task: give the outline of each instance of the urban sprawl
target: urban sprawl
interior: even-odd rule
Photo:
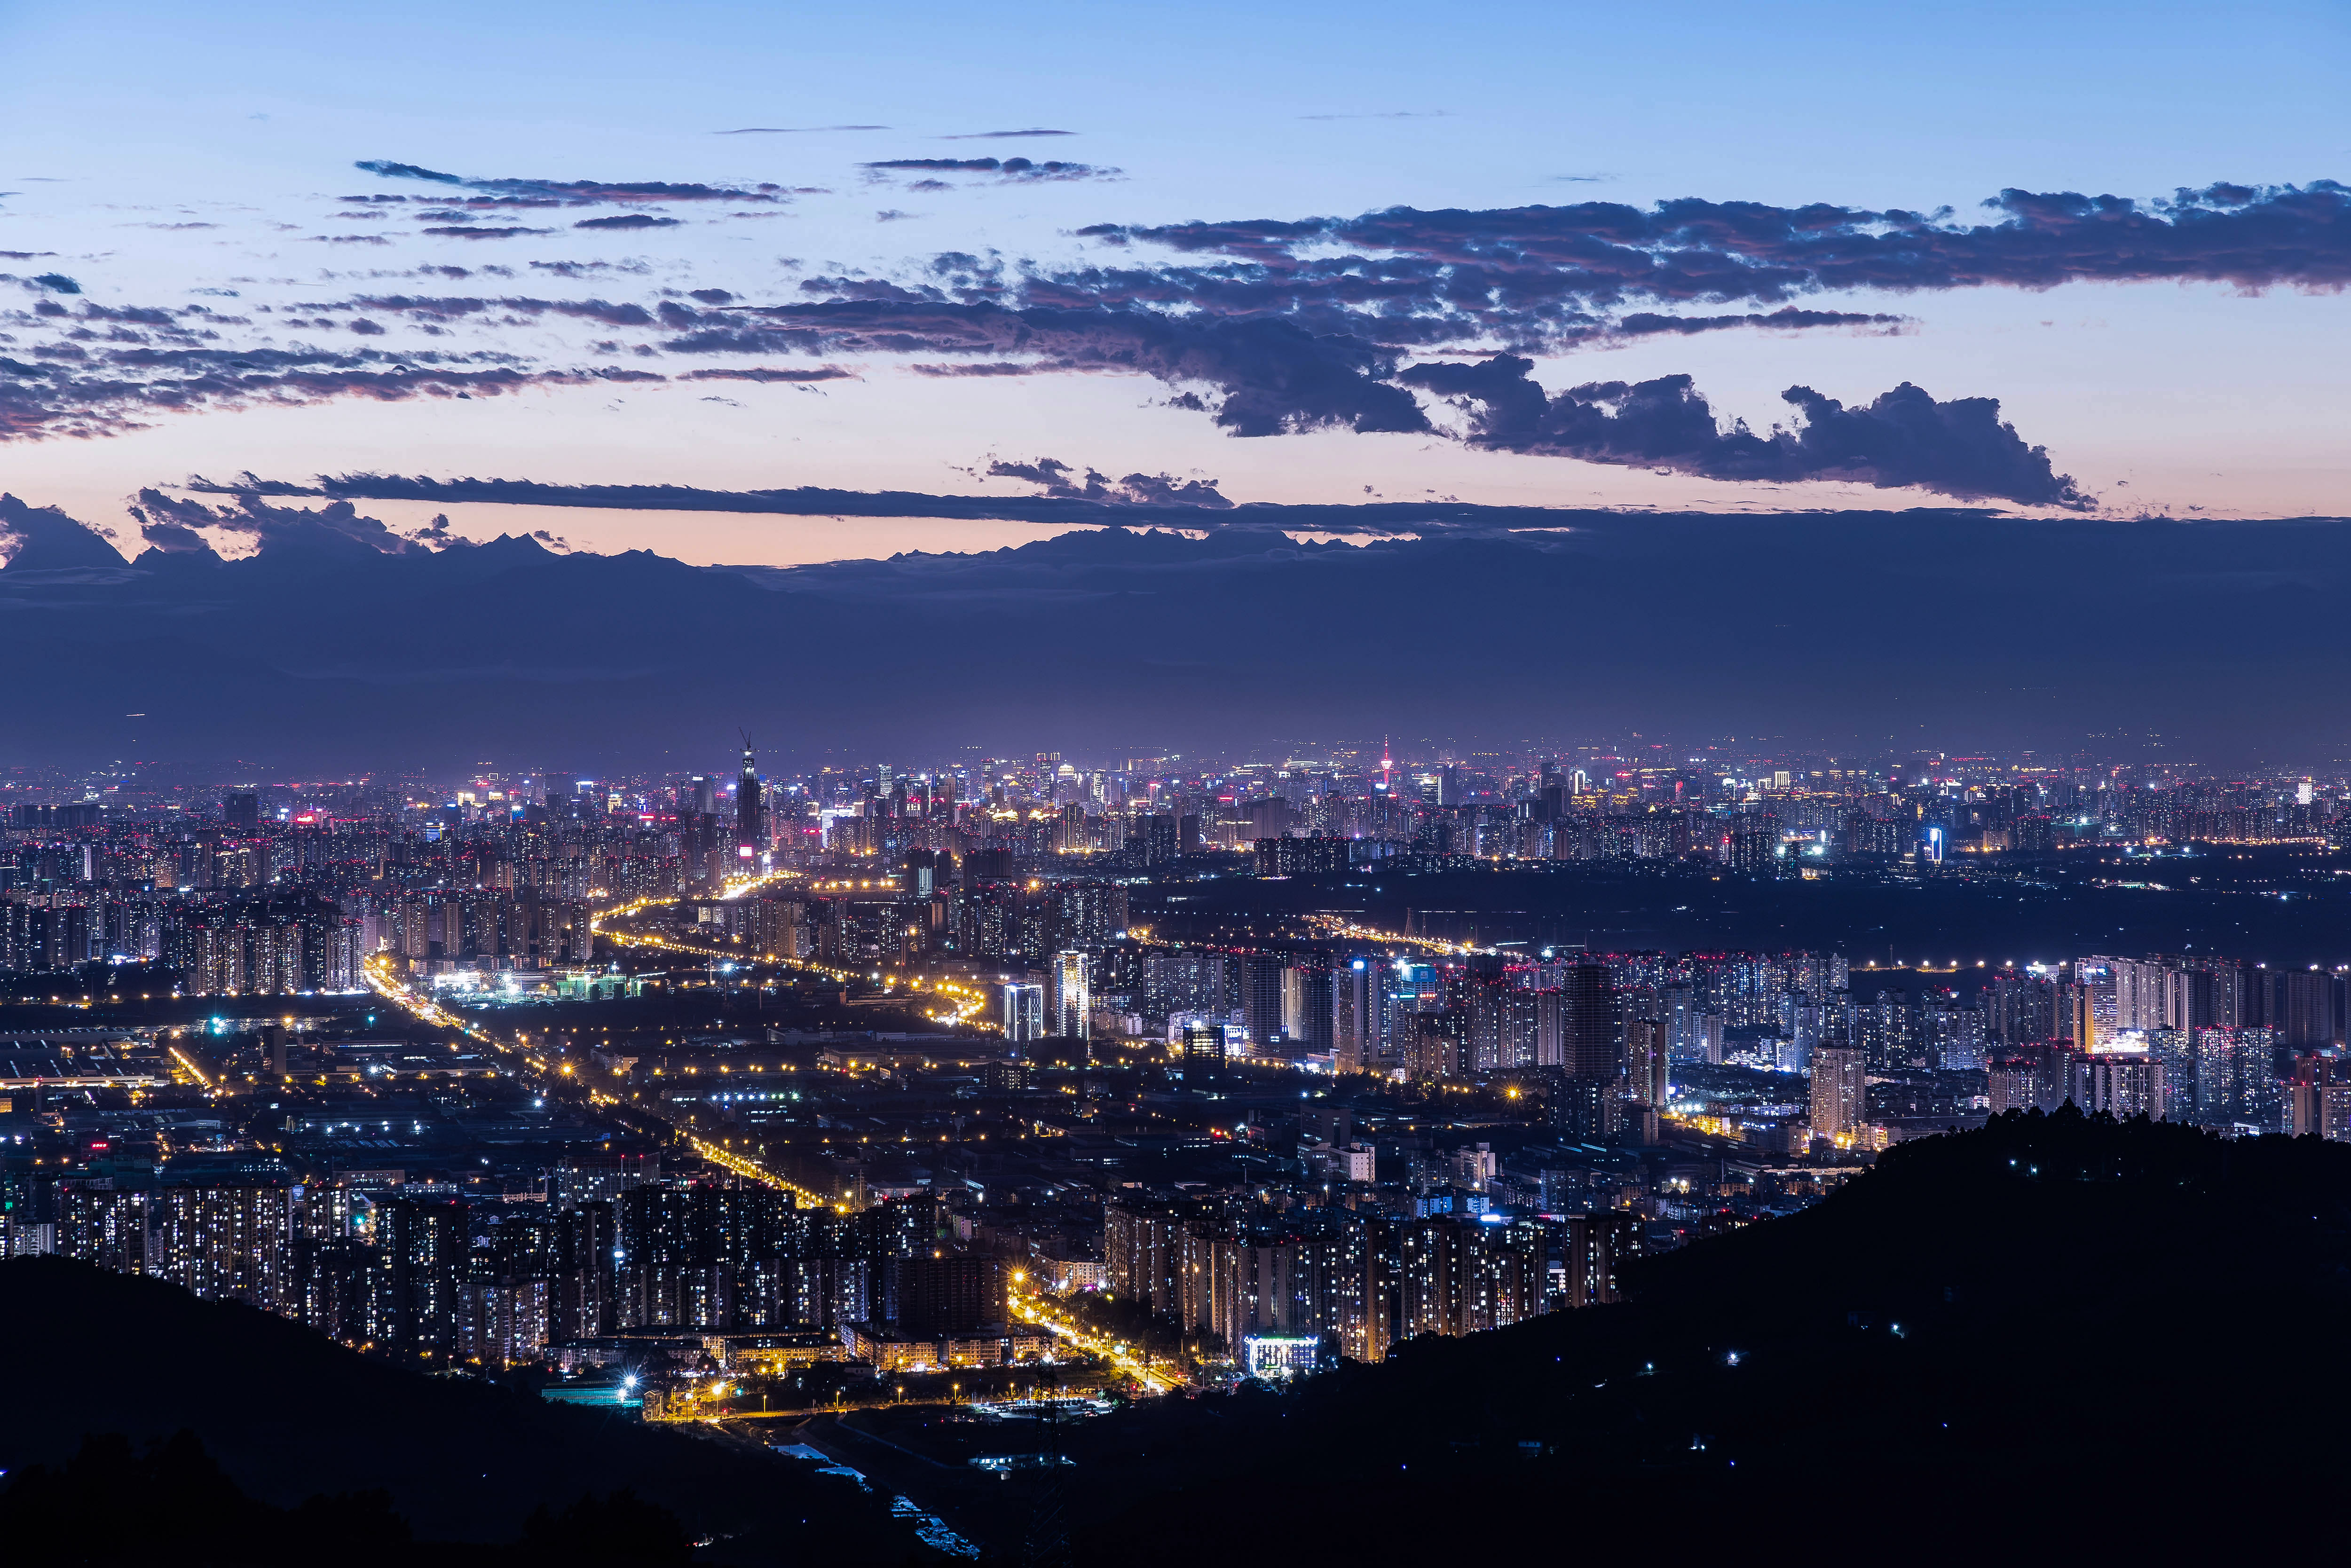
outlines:
[[[1613,1300],[1624,1260],[1804,1207],[1896,1145],[2011,1113],[2167,1118],[2239,1135],[2351,1136],[2345,970],[2251,952],[1927,954],[1895,935],[1875,950],[1636,947],[1596,940],[1514,897],[1465,899],[1458,880],[1654,873],[1656,884],[2026,883],[2074,856],[2160,868],[2097,883],[2160,896],[2221,855],[2330,853],[2351,830],[2346,781],[2070,758],[1772,756],[1645,745],[1496,755],[1380,744],[1262,760],[1051,755],[764,774],[747,741],[734,769],[648,779],[526,773],[162,785],[134,768],[73,776],[18,768],[0,791],[0,995],[18,1022],[0,1042],[0,1251],[65,1254],[287,1315],[370,1353],[455,1370],[536,1368],[549,1395],[670,1417],[875,1403],[939,1381],[969,1396],[1223,1386]]]

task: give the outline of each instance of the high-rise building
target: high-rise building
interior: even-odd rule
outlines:
[[[764,802],[762,787],[758,775],[754,755],[747,733],[745,737],[736,799],[736,855],[739,862],[755,862],[764,841]]]
[[[1573,1309],[1618,1301],[1618,1274],[1621,1265],[1642,1254],[1644,1235],[1642,1217],[1633,1213],[1594,1212],[1568,1217],[1563,1246],[1567,1305]]]
[[[890,1265],[891,1314],[903,1333],[917,1337],[970,1333],[987,1325],[1004,1322],[1007,1316],[1006,1283],[1002,1268],[994,1258],[976,1255],[921,1256],[893,1260]]]
[[[1569,965],[1562,977],[1557,1011],[1558,1062],[1570,1077],[1611,1083],[1622,1078],[1624,1066],[1613,980],[1608,966],[1601,964]]]
[[[1044,1035],[1046,1012],[1044,987],[1034,983],[1014,982],[1001,987],[1002,1011],[1001,1023],[1007,1043],[1016,1044],[1039,1039]]]
[[[1865,1055],[1860,1049],[1841,1045],[1823,1045],[1813,1053],[1809,1121],[1813,1135],[1832,1138],[1858,1132],[1867,1122]]]
[[[1055,955],[1052,974],[1052,1032],[1058,1036],[1083,1039],[1091,1034],[1091,999],[1088,954],[1081,950],[1063,950]]]

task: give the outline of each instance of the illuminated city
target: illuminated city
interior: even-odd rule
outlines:
[[[852,1463],[852,1415],[960,1405],[1019,1427],[1032,1405],[1200,1397],[1616,1301],[1627,1264],[1808,1208],[1898,1145],[2017,1113],[2146,1116],[2220,1134],[2351,1139],[2344,968],[2306,960],[2306,926],[2251,927],[2236,949],[2095,952],[2063,933],[2116,910],[2193,931],[2231,904],[2343,900],[2346,781],[1990,758],[1758,757],[1711,747],[1667,767],[1599,747],[1429,754],[1387,740],[1279,758],[1026,757],[769,772],[747,743],[732,773],[602,779],[486,771],[435,788],[370,779],[154,789],[111,777],[12,783],[8,971],[5,1114],[7,1255],[55,1254],[281,1314],[370,1356],[524,1383],[551,1398],[758,1433]],[[1728,897],[1807,936],[1791,946],[1635,946],[1625,937]],[[1892,893],[1951,936],[1929,954],[1836,938]]]
[[[0,1537],[11,1563],[116,1568],[1182,1568],[1261,1555],[1295,1568],[1712,1561],[2256,1563],[2333,1552],[2351,1239],[2351,12],[2303,0],[2210,6],[1327,5],[1185,7],[413,0],[395,13],[263,0],[0,9]]]

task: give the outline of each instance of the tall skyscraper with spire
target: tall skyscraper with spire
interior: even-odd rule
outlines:
[[[739,863],[757,862],[762,839],[763,819],[763,797],[749,735],[744,732],[742,758],[736,801],[737,832],[737,858]]]

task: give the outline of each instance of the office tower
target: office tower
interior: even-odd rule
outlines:
[[[1040,1039],[1045,1033],[1046,1004],[1045,988],[1040,984],[1015,982],[1002,986],[1002,1028],[1007,1042],[1016,1044]]]
[[[1559,1037],[1560,1064],[1570,1077],[1614,1084],[1624,1075],[1613,979],[1608,967],[1601,964],[1579,964],[1567,967],[1560,988]]]
[[[762,787],[758,775],[754,755],[747,733],[745,737],[736,801],[736,852],[738,861],[754,862],[764,841],[764,803]]]
[[[1065,1037],[1085,1039],[1091,1034],[1091,1006],[1088,955],[1082,950],[1063,950],[1055,955],[1052,974],[1052,1033]]]
[[[1843,1046],[1822,1046],[1813,1054],[1811,1085],[1810,1124],[1813,1135],[1832,1138],[1857,1133],[1867,1122],[1865,1053],[1856,1048]]]
[[[257,828],[259,820],[259,800],[258,791],[229,791],[224,796],[223,819],[225,827],[231,831],[251,832]]]

